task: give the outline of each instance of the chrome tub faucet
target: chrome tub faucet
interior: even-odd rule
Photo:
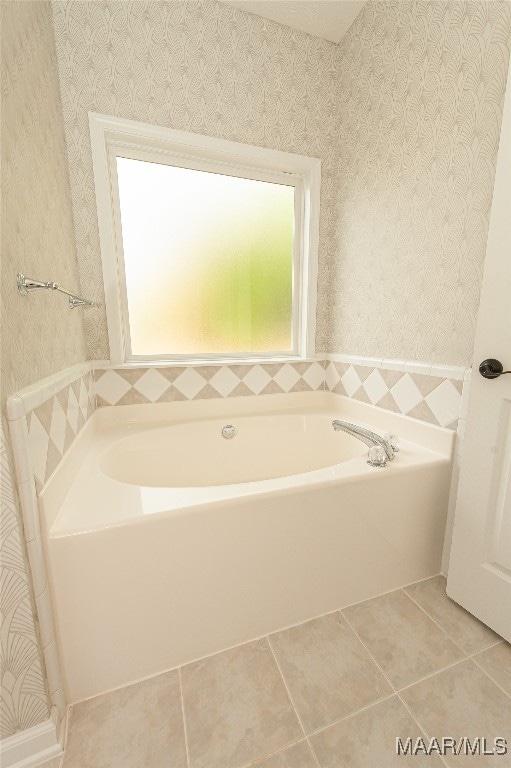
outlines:
[[[332,424],[335,431],[343,431],[357,438],[369,446],[368,458],[367,463],[376,467],[385,467],[388,461],[392,461],[399,450],[399,441],[397,436],[393,434],[387,433],[383,437],[369,430],[349,422],[333,419]]]

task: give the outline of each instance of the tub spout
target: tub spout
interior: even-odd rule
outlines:
[[[386,458],[384,462],[379,462],[376,466],[384,466],[387,461],[393,461],[395,450],[390,441],[383,437],[371,431],[352,423],[334,419],[332,425],[335,431],[343,431],[357,438],[370,447],[377,446],[381,447],[384,451]]]

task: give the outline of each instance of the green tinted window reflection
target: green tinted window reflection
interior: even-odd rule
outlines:
[[[198,354],[291,351],[292,283],[294,216],[294,187],[122,158],[117,158],[121,219],[132,354],[137,356],[171,354]]]

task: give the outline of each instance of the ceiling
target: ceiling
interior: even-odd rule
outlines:
[[[363,7],[366,0],[222,0],[227,4],[248,12],[264,17],[306,33],[320,37],[335,43],[339,43]]]

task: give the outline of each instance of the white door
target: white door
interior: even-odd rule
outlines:
[[[492,379],[483,379],[478,370],[481,362],[490,357],[501,361],[505,370],[511,370],[511,83],[508,77],[493,199],[476,338],[465,435],[447,585],[447,594],[509,641],[511,641],[511,374]]]

